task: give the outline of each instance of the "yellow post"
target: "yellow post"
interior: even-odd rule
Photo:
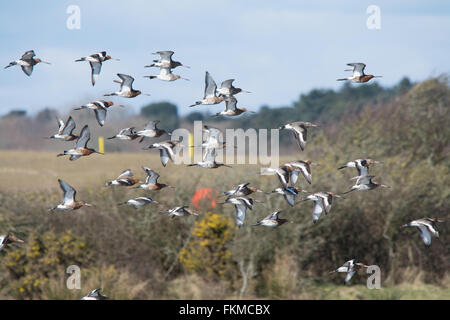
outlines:
[[[101,136],[99,136],[98,141],[98,150],[100,153],[104,153],[104,138]]]
[[[189,134],[189,151],[191,159],[191,161],[193,161],[194,155],[194,136],[191,134]]]

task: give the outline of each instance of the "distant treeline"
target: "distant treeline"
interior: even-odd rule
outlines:
[[[277,107],[277,108],[266,105],[262,106],[256,115],[244,116],[233,120],[233,127],[246,128],[273,128],[278,127],[282,124],[293,120],[329,122],[331,120],[338,120],[346,115],[356,113],[366,106],[375,106],[386,102],[408,91],[414,84],[406,77],[393,87],[383,87],[375,83],[364,85],[352,85],[347,83],[338,90],[326,89],[314,89],[305,94],[301,94],[297,101],[291,106]],[[194,111],[183,117],[179,116],[177,105],[166,101],[147,104],[140,109],[141,116],[151,119],[161,119],[161,126],[172,130],[180,126],[182,122],[192,122],[198,120],[218,122],[228,121],[225,117],[210,118],[209,112]],[[53,121],[58,112],[53,108],[43,108],[34,118],[40,121]],[[26,117],[27,113],[23,110],[13,110],[2,118],[21,117]]]

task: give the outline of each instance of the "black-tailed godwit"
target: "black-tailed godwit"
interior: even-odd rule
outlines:
[[[132,85],[134,81],[134,78],[128,75],[127,75],[119,73],[116,75],[122,80],[115,80],[113,81],[120,84],[120,90],[109,94],[105,94],[104,96],[119,96],[127,98],[133,98],[141,94],[149,96],[149,94],[145,94],[138,90],[133,89]]]
[[[199,101],[196,101],[195,104],[189,106],[189,107],[193,107],[197,105],[213,105],[218,104],[224,101],[224,97],[218,97],[216,94],[217,85],[211,76],[208,71],[206,71],[205,78],[205,87],[203,99]]]
[[[174,53],[173,51],[158,51],[152,54],[156,55],[160,55],[160,59],[152,61],[154,62],[150,65],[143,66],[146,67],[151,67],[168,68],[173,69],[179,66],[189,68],[191,67],[182,64],[181,62],[172,60],[172,57]]]
[[[96,101],[95,101],[74,109],[75,110],[89,109],[94,110],[97,121],[100,126],[104,125],[108,109],[112,106],[116,106],[123,107],[122,105],[115,104],[115,103],[111,101],[100,100]]]
[[[142,207],[151,203],[155,203],[158,204],[158,202],[151,199],[152,198],[146,197],[136,197],[138,198],[131,199],[127,201],[122,203],[118,203],[118,205],[122,205],[124,204],[133,206],[136,209],[138,209]]]
[[[71,116],[69,116],[69,117],[65,123],[62,119],[61,119],[56,118],[59,126],[58,133],[48,138],[51,139],[55,139],[65,141],[71,141],[76,139],[79,137],[75,134],[73,134],[73,130],[77,127],[76,126],[75,122]]]
[[[66,155],[70,155],[70,160],[72,161],[76,160],[82,156],[88,156],[93,153],[104,154],[92,149],[87,147],[87,145],[90,139],[90,133],[88,125],[85,125],[81,131],[78,139],[74,148],[73,149],[65,150],[64,152],[57,155],[58,157]]]
[[[125,169],[115,180],[110,181],[105,184],[107,186],[132,186],[139,182],[139,178],[134,177],[133,171],[129,169]]]
[[[362,263],[357,262],[355,261],[357,260],[353,259],[346,262],[340,267],[330,272],[331,273],[339,272],[340,273],[347,273],[346,277],[344,281],[345,284],[349,284],[350,281],[354,275],[357,271],[363,268],[368,268],[368,266]]]
[[[277,211],[270,214],[262,220],[251,226],[263,226],[273,228],[277,227],[285,223],[290,222],[286,219],[283,219],[278,216],[282,211]]]
[[[304,151],[305,147],[306,147],[307,135],[307,128],[312,127],[318,127],[318,125],[310,122],[306,122],[298,121],[299,122],[295,122],[284,125],[279,128],[279,130],[287,129],[292,131],[297,142],[301,150]]]
[[[59,184],[61,189],[63,192],[63,202],[55,207],[50,209],[49,211],[60,210],[76,210],[84,206],[86,206],[91,207],[92,205],[83,201],[76,201],[76,190],[67,183],[64,181],[60,179],[58,179]]]
[[[106,50],[101,52],[97,53],[91,55],[87,57],[83,57],[79,59],[75,60],[75,62],[86,61],[88,61],[90,65],[91,69],[91,80],[92,86],[94,86],[96,81],[98,78],[101,70],[102,64],[105,61],[110,60],[114,60],[119,61],[119,59],[115,59],[110,56],[106,54]]]
[[[191,210],[190,211],[188,206],[179,206],[181,207],[177,207],[164,211],[160,211],[161,213],[168,214],[172,219],[176,217],[188,216],[192,215],[194,216],[198,216],[199,214]]]
[[[48,62],[44,61],[39,58],[34,58],[35,54],[34,50],[30,50],[30,51],[25,52],[20,59],[9,63],[5,68],[5,69],[15,65],[20,65],[23,71],[27,76],[31,76],[32,72],[33,72],[33,68],[36,64],[40,63],[51,64]]]
[[[110,298],[106,296],[105,296],[100,293],[101,288],[100,288],[93,290],[86,296],[80,299],[83,300],[107,300]]]
[[[366,66],[364,63],[349,63],[346,65],[354,67],[352,68],[353,75],[350,77],[345,78],[337,79],[337,81],[345,81],[347,80],[356,83],[363,83],[367,82],[373,78],[379,78],[383,76],[380,76],[368,75],[364,73],[364,70]],[[351,71],[349,70],[344,70],[347,71]]]
[[[426,246],[430,246],[431,245],[431,241],[432,235],[436,237],[437,238],[439,238],[439,233],[436,228],[436,224],[439,222],[443,222],[444,221],[436,218],[421,218],[423,219],[414,220],[402,226],[403,227],[417,227],[420,233],[422,240]]]
[[[0,251],[4,249],[7,246],[11,244],[16,242],[23,243],[24,241],[20,239],[13,235],[9,234],[4,234],[6,235],[0,235]]]

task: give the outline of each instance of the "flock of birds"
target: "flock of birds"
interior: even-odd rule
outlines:
[[[312,184],[312,172],[311,167],[318,164],[308,160],[297,160],[286,163],[277,168],[266,168],[265,172],[277,175],[281,186],[270,192],[263,191],[244,182],[223,194],[227,198],[219,204],[233,204],[236,212],[236,226],[241,227],[244,223],[247,209],[252,210],[255,202],[260,202],[249,197],[252,193],[281,194],[289,206],[293,206],[302,201],[312,201],[314,205],[312,213],[313,223],[317,223],[323,212],[326,216],[330,212],[333,200],[353,191],[369,191],[379,187],[386,188],[390,187],[373,181],[374,176],[369,175],[369,167],[382,162],[370,159],[356,159],[338,168],[356,168],[358,175],[352,179],[355,183],[349,190],[340,194],[325,191],[310,193],[296,185],[299,175],[303,177],[308,184]],[[226,109],[214,115],[234,117],[249,111],[245,108],[238,108],[235,94],[248,91],[233,86],[234,79],[224,80],[219,89],[210,74],[206,71],[204,95],[202,99],[189,106],[194,107],[200,105],[216,105],[224,101]],[[77,125],[70,115],[66,122],[58,119],[59,132],[47,138],[65,141],[77,141],[72,149],[65,150],[56,156],[69,156],[70,161],[99,152],[89,147],[90,133],[88,125],[84,126],[78,135],[73,133]],[[211,169],[230,166],[216,161],[217,149],[226,148],[226,142],[222,141],[223,134],[219,129],[204,125],[202,145],[203,155],[202,161],[188,165]],[[105,186],[122,186],[151,191],[160,190],[171,186],[158,182],[160,175],[150,168],[142,167],[146,175],[145,183],[135,177],[131,169],[126,169],[115,179],[106,183]],[[132,140],[140,138],[139,143],[146,138],[156,138],[172,134],[158,127],[159,120],[151,120],[141,131],[133,127],[121,129],[116,135],[107,139]],[[173,81],[179,79],[187,79],[172,73],[172,69],[180,66],[190,68],[180,62],[172,60],[173,51],[158,51],[159,59],[144,67],[158,67],[161,73],[145,77],[167,81]],[[49,210],[76,210],[84,206],[93,205],[76,199],[76,190],[63,180],[57,179],[63,192],[63,202]],[[425,245],[430,246],[432,236],[438,237],[439,233],[436,229],[436,223],[443,221],[435,218],[424,218],[409,222],[401,227],[417,227]],[[291,131],[301,151],[305,151],[307,139],[307,130],[318,127],[315,123],[298,121],[283,125],[277,129]],[[166,140],[150,144],[146,149],[159,149],[162,166],[166,166],[169,160],[175,161],[177,147],[184,147],[180,141]],[[129,75],[118,73],[119,80],[113,81],[120,84],[120,90],[104,96],[118,96],[126,98],[133,98],[144,93],[133,88],[134,78]],[[79,107],[74,110],[90,109],[94,111],[97,121],[101,127],[105,124],[108,109],[113,106],[124,107],[111,101],[98,100]],[[88,61],[91,68],[91,82],[94,86],[100,74],[103,62],[114,59],[103,51],[74,61]],[[32,49],[23,54],[21,58],[10,63],[5,68],[20,65],[25,75],[31,76],[34,66],[39,63],[48,63],[36,57]],[[344,71],[352,71],[352,76],[336,80],[363,83],[379,76],[365,74],[365,63],[348,63],[352,68]],[[355,272],[368,266],[353,259],[333,271],[346,273],[345,284],[349,283]],[[278,227],[289,221],[280,217],[281,210],[269,214],[252,226]],[[178,206],[161,212],[173,217],[199,215],[187,206]],[[118,204],[130,205],[137,209],[152,203],[159,204],[154,199],[142,196]],[[0,236],[0,250],[11,243],[24,241],[12,235],[8,234]],[[108,298],[100,294],[100,289],[95,289],[82,299],[97,300]],[[309,194],[296,203],[294,199],[302,193]]]

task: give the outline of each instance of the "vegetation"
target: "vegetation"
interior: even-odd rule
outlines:
[[[256,116],[237,120],[248,125],[273,128],[294,119],[320,122],[321,126],[309,135],[307,149],[301,154],[295,144],[280,161],[287,161],[299,158],[310,159],[321,165],[313,168],[313,184],[307,185],[299,178],[301,186],[312,192],[319,191],[345,192],[350,187],[354,169],[336,170],[349,160],[365,157],[383,161],[370,169],[376,180],[391,187],[367,192],[353,192],[334,202],[330,214],[321,217],[317,225],[312,223],[312,204],[304,201],[291,209],[279,195],[256,194],[254,198],[260,200],[252,211],[248,211],[244,226],[238,230],[234,223],[234,206],[220,205],[214,208],[201,206],[199,216],[169,218],[158,211],[180,205],[190,205],[197,188],[210,188],[218,194],[246,181],[267,192],[279,186],[276,177],[259,175],[259,165],[244,165],[209,170],[170,163],[165,169],[161,166],[157,152],[115,153],[107,152],[105,156],[96,155],[73,162],[55,156],[55,152],[1,151],[0,156],[0,180],[9,182],[0,185],[0,230],[18,235],[26,243],[11,245],[0,252],[0,296],[4,298],[55,299],[79,298],[96,287],[102,287],[105,294],[117,299],[125,298],[154,299],[168,298],[183,299],[261,298],[284,299],[450,299],[448,224],[450,204],[450,116],[450,86],[444,76],[413,85],[405,80],[393,88],[385,89],[376,85],[343,87],[340,91],[318,90],[301,97],[296,106],[283,109],[264,108]],[[114,178],[125,168],[130,168],[143,179],[142,164],[161,173],[161,181],[177,188],[150,193],[122,187],[103,187],[106,180]],[[361,271],[347,287],[343,283],[343,275],[328,273],[352,257],[367,264],[380,266],[382,290],[370,290],[365,286],[367,275]],[[69,213],[49,214],[48,209],[62,200],[56,178],[63,178],[77,189],[77,198],[96,205]],[[438,226],[441,238],[434,238],[430,247],[423,245],[417,230],[399,228],[404,223],[427,216],[447,219]],[[249,227],[270,212],[283,209],[282,216],[294,222],[275,229]],[[67,265],[78,264],[82,271],[81,290],[68,290],[65,286]],[[138,210],[116,204],[140,195],[149,195],[159,202]],[[33,119],[26,118],[15,121],[15,126],[28,124],[37,126]],[[286,134],[285,141],[293,145],[292,138]],[[284,111],[291,111],[290,118],[284,118]],[[4,125],[11,126],[1,119],[0,132]]]

